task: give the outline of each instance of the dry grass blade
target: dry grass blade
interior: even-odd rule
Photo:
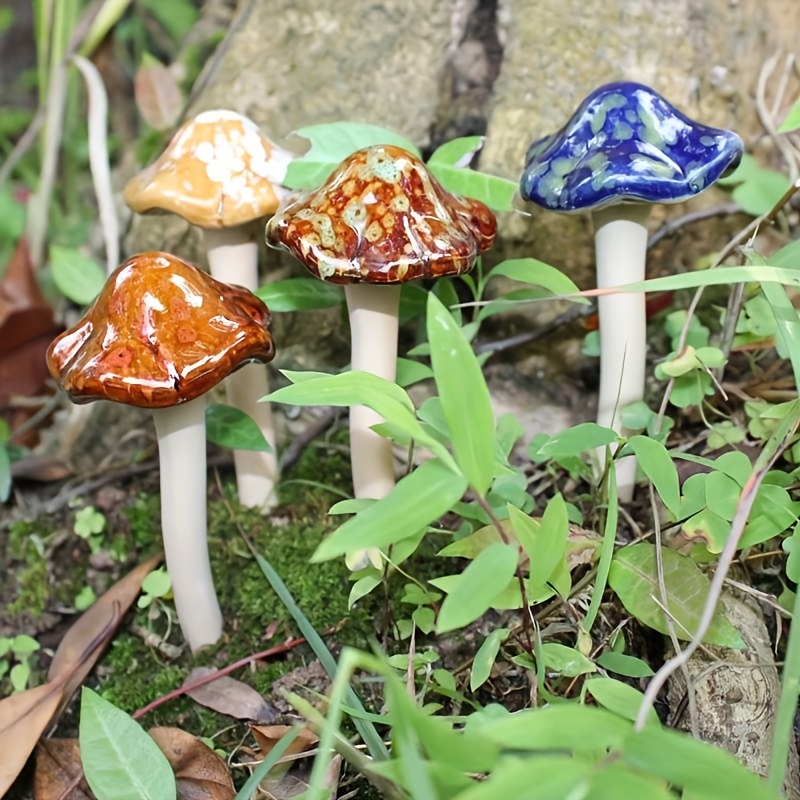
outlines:
[[[162,556],[159,554],[134,569],[102,595],[76,622],[65,635],[55,654],[48,673],[48,679],[54,681],[63,678],[64,686],[62,708],[68,701],[70,696],[82,683],[116,630],[122,617],[139,594],[142,581],[146,576],[161,560]]]
[[[46,730],[57,711],[63,690],[63,682],[53,682],[8,697],[0,701],[0,769],[0,798],[4,795],[24,766],[42,734]]]

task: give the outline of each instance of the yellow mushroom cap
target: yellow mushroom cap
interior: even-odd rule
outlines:
[[[174,136],[164,153],[152,164],[128,182],[122,194],[126,203],[136,214],[159,211],[175,213],[197,226],[207,228],[223,228],[237,226],[274,213],[285,193],[281,185],[292,156],[265,137],[251,120],[235,112],[224,110],[214,110],[202,113],[182,126]]]

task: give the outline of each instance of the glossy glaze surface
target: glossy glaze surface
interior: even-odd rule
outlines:
[[[529,147],[520,186],[522,197],[544,207],[565,212],[591,210],[622,202],[672,203],[684,201],[704,190],[739,163],[743,150],[742,139],[733,132],[704,126],[689,119],[653,90],[638,83],[618,82],[601,87],[588,96],[564,127],[556,133],[533,142]]]
[[[243,363],[272,360],[275,352],[269,330],[270,316],[266,305],[249,291],[218,282],[199,269],[167,253],[147,252],[130,258],[110,276],[103,290],[81,321],[53,341],[47,355],[49,371],[75,403],[106,399],[146,408],[158,408],[176,405],[204,394]]]
[[[123,192],[125,203],[136,213],[163,211],[175,213],[197,226],[209,228],[233,227],[273,213],[284,193],[280,185],[291,157],[265,137],[250,119],[231,111],[217,110],[202,113],[179,129],[162,155],[155,162],[129,181]]]
[[[491,211],[479,201],[456,196],[446,191],[417,158],[398,147],[383,145],[364,149],[347,158],[319,189],[304,194],[280,209],[267,225],[267,243],[287,249],[317,277],[335,283],[397,283],[415,279],[462,274],[472,269],[479,254],[490,247],[496,234],[496,220]]]

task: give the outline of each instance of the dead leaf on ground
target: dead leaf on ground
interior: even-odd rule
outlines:
[[[232,800],[236,793],[228,767],[220,757],[196,737],[178,728],[170,727],[154,727],[149,730],[149,734],[170,762],[176,777],[178,800]]]
[[[256,690],[244,683],[228,676],[223,676],[218,679],[187,691],[188,696],[200,704],[220,713],[239,719],[263,723],[269,723],[275,720],[277,713]],[[184,683],[185,686],[200,678],[216,672],[213,668],[200,667],[193,669]]]
[[[266,726],[262,725],[251,725],[250,730],[258,746],[258,758],[265,758],[285,735],[291,730],[293,726],[283,725]],[[306,752],[315,748],[319,740],[317,735],[307,728],[303,728],[289,746],[282,758]],[[293,764],[289,761],[285,762],[279,761],[269,773],[269,778],[280,780]]]
[[[80,758],[79,743],[77,739],[45,739],[36,747],[36,766],[34,780],[34,800],[59,800],[78,775],[83,774]],[[84,779],[66,796],[63,800],[93,800],[93,796]]]
[[[11,465],[11,476],[16,479],[25,479],[40,482],[52,482],[66,479],[73,474],[67,465],[57,458],[49,456],[32,454],[16,461]]]
[[[59,683],[50,683],[12,695],[0,701],[0,782],[0,798],[4,795],[24,766],[42,734],[46,730],[57,711],[63,690],[63,682]]]
[[[69,674],[63,694],[63,707],[91,670],[118,627],[123,616],[140,593],[142,581],[162,559],[162,555],[158,554],[132,570],[96,600],[94,604],[81,616],[65,635],[56,651],[48,673],[48,679],[52,681],[65,674]]]
[[[169,69],[152,57],[148,57],[136,72],[134,79],[134,96],[137,107],[144,120],[153,128],[158,131],[169,129],[178,121],[184,102],[180,87]]]

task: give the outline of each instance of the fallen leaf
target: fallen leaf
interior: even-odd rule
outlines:
[[[277,713],[258,692],[242,682],[224,675],[218,679],[187,691],[187,695],[197,702],[215,711],[238,719],[251,720],[255,722],[270,723],[276,718]],[[184,683],[185,686],[200,678],[215,672],[212,668],[198,667],[193,669]]]
[[[136,567],[96,600],[94,604],[75,622],[65,635],[56,651],[48,673],[48,679],[52,681],[66,675],[62,706],[67,704],[70,697],[91,670],[118,627],[123,616],[139,594],[142,581],[162,559],[162,555],[158,554],[146,562]]]
[[[34,778],[34,800],[59,800],[65,791],[83,771],[81,765],[78,739],[45,739],[36,747],[36,766]],[[93,796],[84,779],[62,800],[92,800]]]
[[[144,120],[155,130],[160,131],[170,128],[178,121],[183,104],[183,98],[181,90],[169,69],[154,58],[146,55],[134,78],[134,96],[137,107]]]
[[[250,730],[257,743],[261,758],[266,757],[277,744],[294,727],[286,725],[276,725],[268,726],[250,724]],[[303,728],[285,751],[283,758],[305,752],[314,748],[319,741],[318,736],[307,728]],[[292,763],[279,761],[269,774],[272,779],[279,778],[287,772]]]
[[[11,466],[11,476],[16,479],[24,479],[42,482],[52,482],[66,479],[74,473],[60,460],[51,456],[31,454],[16,461]]]
[[[60,702],[63,689],[63,682],[45,684],[8,697],[0,701],[0,771],[0,798],[4,795],[26,763],[37,742],[54,717]]]
[[[196,737],[178,728],[172,727],[154,727],[149,730],[149,734],[167,758],[175,773],[178,800],[231,800],[236,794],[229,770],[224,761],[206,745]]]

